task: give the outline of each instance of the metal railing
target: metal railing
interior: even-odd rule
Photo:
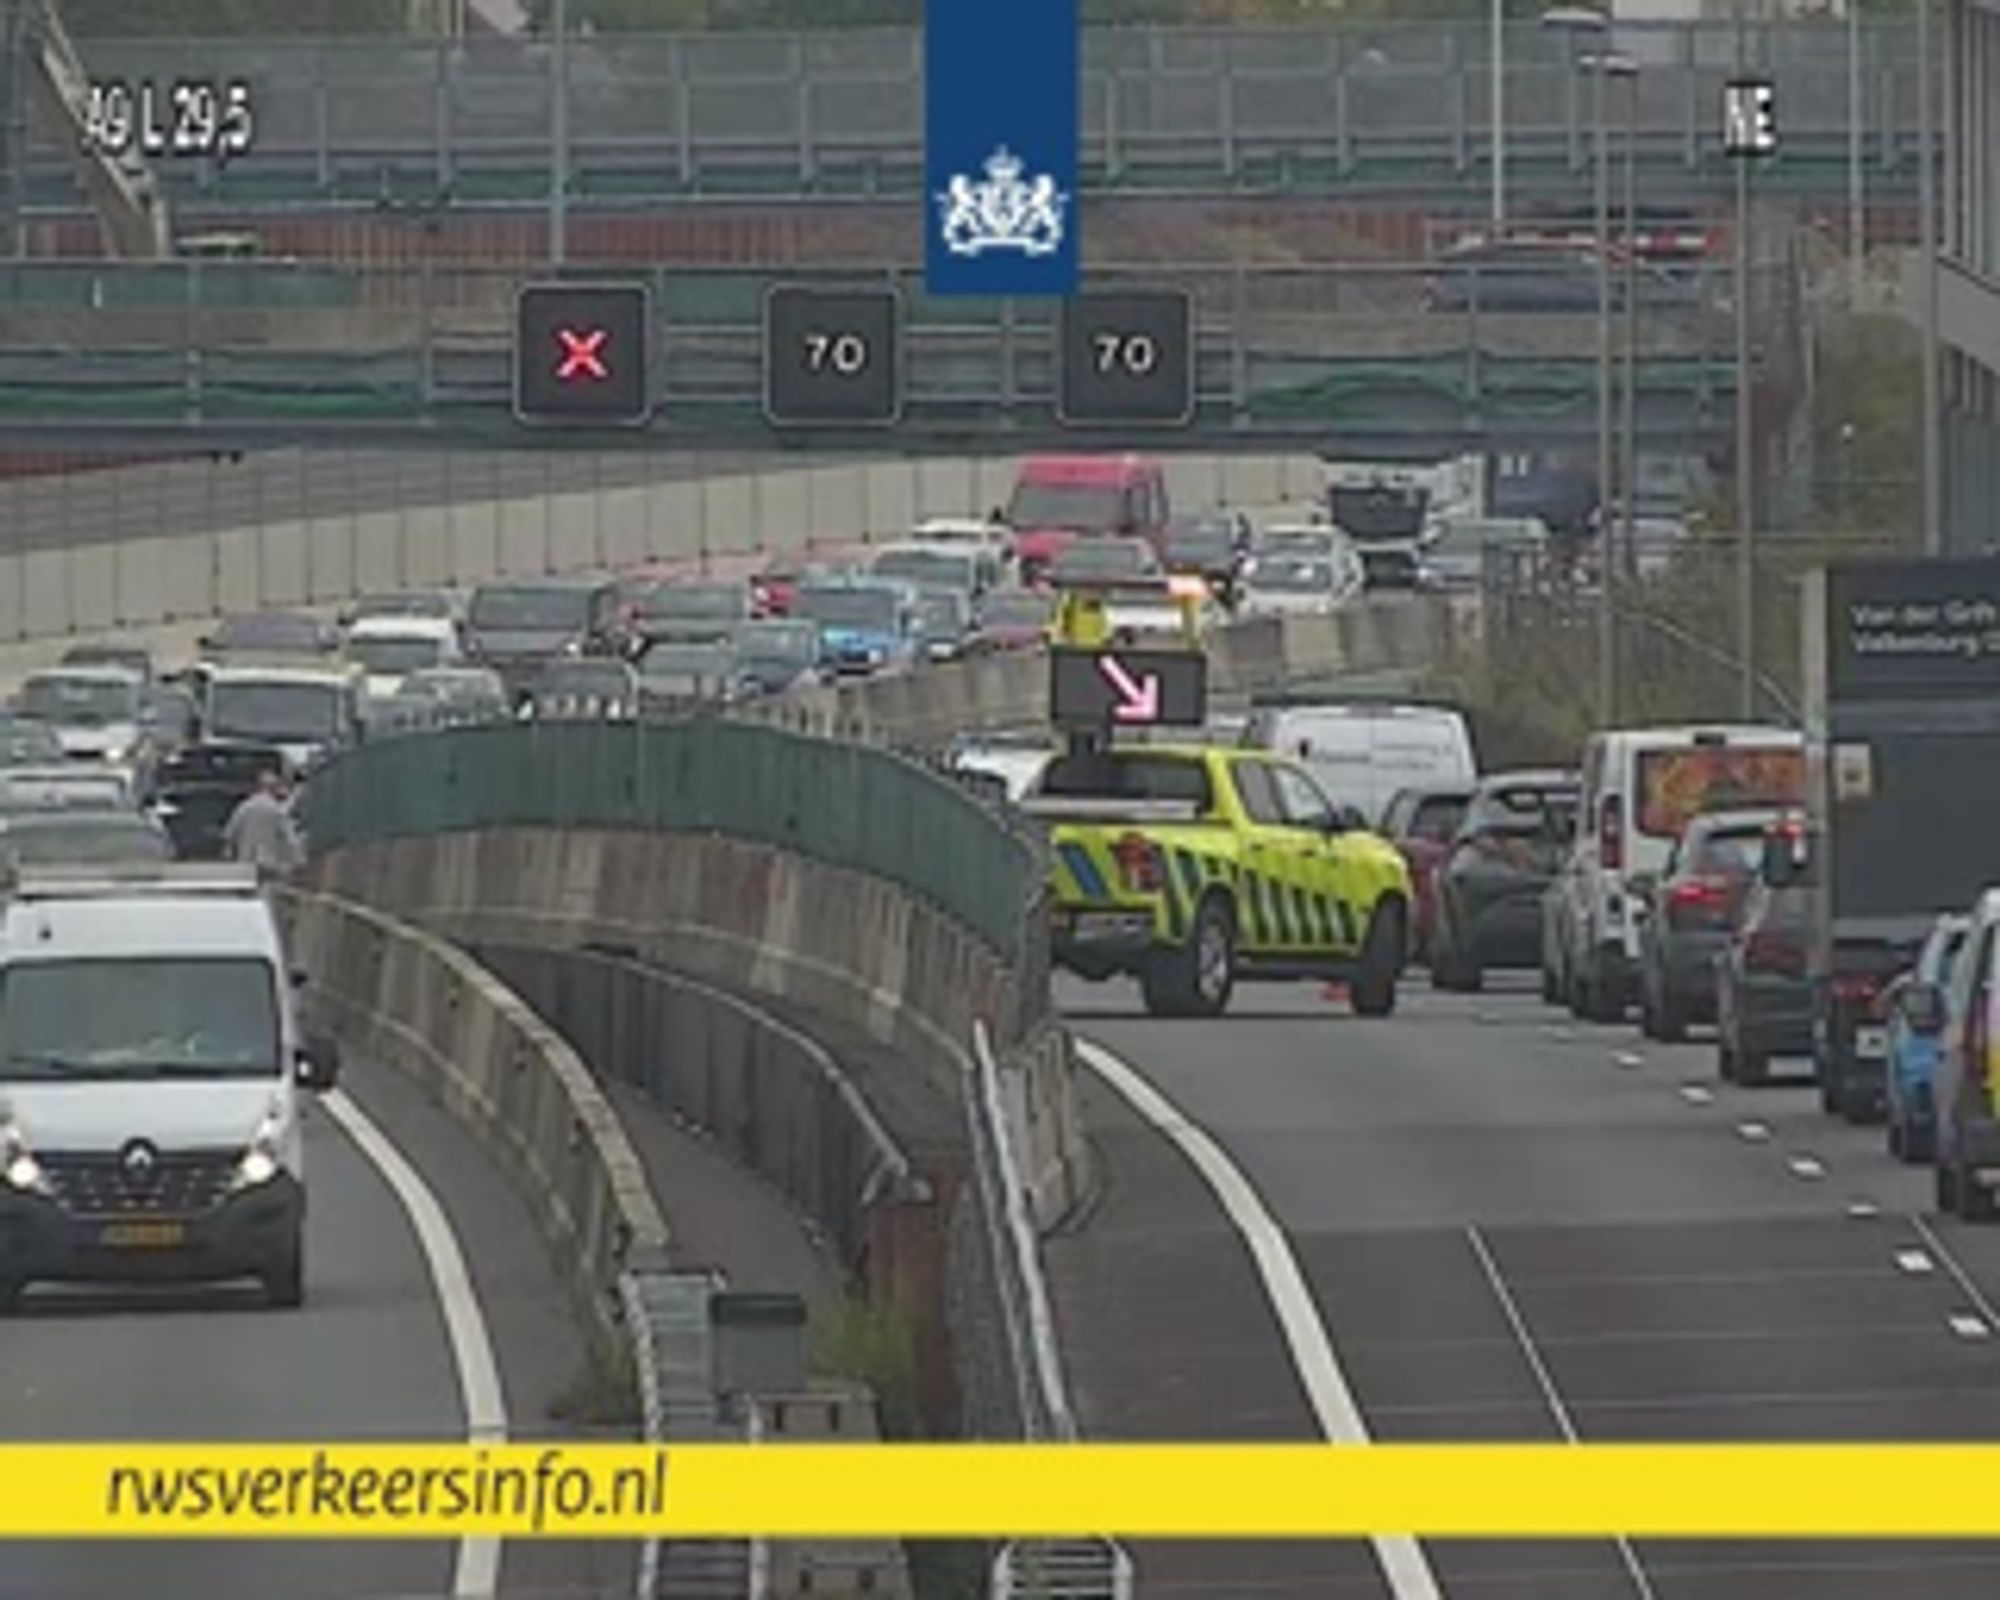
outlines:
[[[118,83],[241,82],[250,88],[257,126],[252,153],[222,166],[206,160],[162,163],[177,201],[196,199],[242,208],[406,201],[464,206],[533,204],[548,195],[556,105],[569,105],[570,194],[579,201],[618,204],[705,193],[870,195],[921,190],[921,35],[907,27],[810,33],[597,34],[568,41],[568,96],[555,93],[553,49],[542,39],[89,40],[85,54],[94,79]],[[1082,101],[1085,167],[1094,185],[1137,188],[1266,187],[1320,192],[1357,182],[1406,187],[1473,180],[1489,159],[1485,24],[1320,23],[1298,26],[1092,28],[1086,31]],[[1638,116],[1646,162],[1659,183],[1692,174],[1722,180],[1718,93],[1736,58],[1726,24],[1621,24],[1618,46],[1644,63]],[[1850,156],[1848,34],[1839,23],[1775,22],[1752,27],[1750,60],[1775,78],[1787,142],[1772,182],[1838,188]],[[1569,187],[1584,158],[1584,116],[1561,41],[1527,21],[1506,42],[1509,162],[1521,187]],[[1862,29],[1861,159],[1869,171],[1911,188],[1916,96],[1913,29],[1887,18]],[[30,205],[60,208],[75,203],[62,152],[46,140],[34,149],[26,186]]]
[[[276,263],[186,263],[126,268],[94,262],[30,262],[0,267],[0,428],[79,436],[96,426],[180,430],[195,434],[413,444],[519,441],[512,405],[514,305],[526,268],[428,265],[358,269]],[[1159,264],[1091,272],[1091,288],[1181,287],[1196,303],[1195,419],[1189,428],[1152,430],[1161,443],[1228,440],[1238,448],[1340,432],[1350,441],[1587,437],[1595,419],[1595,296],[1546,267],[1529,274],[1399,260],[1389,263],[1284,265]],[[1002,429],[1056,434],[1057,316],[1048,304],[930,299],[912,266],[872,270],[597,269],[651,288],[658,350],[651,427],[586,433],[578,442],[602,448],[773,443],[880,451],[884,438],[962,447],[965,438]],[[903,416],[899,429],[778,431],[765,415],[765,292],[777,281],[895,286],[904,307]],[[1717,442],[1735,386],[1727,275],[1708,263],[1650,276],[1638,305],[1638,423],[1651,438]],[[1752,285],[1758,308],[1783,304],[1796,266],[1776,261],[1758,268]]]

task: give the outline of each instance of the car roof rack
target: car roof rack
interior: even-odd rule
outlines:
[[[239,898],[261,894],[261,879],[254,865],[233,863],[134,862],[105,865],[36,865],[16,868],[0,877],[9,896],[17,901],[66,900],[97,898],[120,899],[146,895],[181,898],[192,896]]]

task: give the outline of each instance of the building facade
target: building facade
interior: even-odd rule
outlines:
[[[1942,405],[1942,518],[1945,547],[1953,551],[1982,551],[2000,545],[2000,0],[1950,0],[1941,9],[1941,48],[1944,53],[1943,163],[1940,221],[1943,260],[1939,274]]]

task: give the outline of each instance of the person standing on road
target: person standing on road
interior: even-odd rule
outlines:
[[[287,788],[283,774],[273,769],[260,771],[256,790],[236,807],[225,826],[224,849],[230,860],[255,866],[261,872],[287,875],[303,865],[305,852],[287,802]]]

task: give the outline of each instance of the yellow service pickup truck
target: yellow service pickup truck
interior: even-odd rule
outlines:
[[[1406,865],[1394,846],[1345,817],[1302,768],[1265,752],[1240,748],[1137,745],[1061,755],[1048,764],[1022,804],[1050,828],[1053,951],[1059,964],[1095,982],[1123,973],[1139,977],[1148,1009],[1157,1015],[1212,1016],[1224,1010],[1237,980],[1323,978],[1345,981],[1358,1014],[1381,1017],[1393,1011],[1406,945],[1411,890]]]

